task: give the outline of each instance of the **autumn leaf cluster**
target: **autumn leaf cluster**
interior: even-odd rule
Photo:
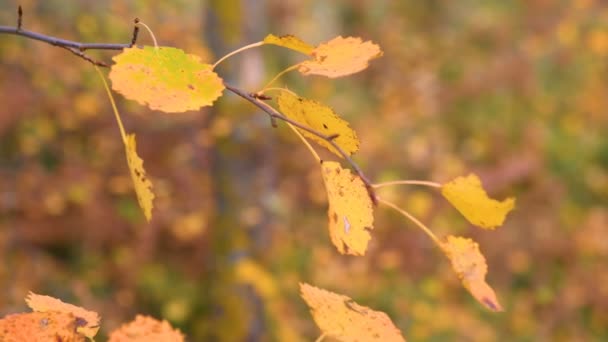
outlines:
[[[151,108],[170,113],[196,109],[210,105],[220,96],[226,85],[213,70],[220,63],[232,55],[249,48],[269,44],[281,46],[305,54],[310,58],[281,72],[251,98],[262,108],[268,108],[271,117],[282,119],[303,142],[320,165],[329,203],[328,223],[330,238],[339,253],[360,256],[364,255],[372,235],[375,207],[379,202],[396,210],[415,223],[435,242],[448,258],[465,288],[483,305],[493,311],[503,311],[493,290],[486,282],[487,265],[477,243],[468,238],[449,236],[444,240],[439,239],[422,223],[403,210],[377,196],[373,188],[411,183],[425,184],[441,188],[444,197],[473,224],[488,229],[493,229],[502,224],[507,214],[514,206],[514,198],[499,202],[488,197],[477,176],[460,177],[443,185],[421,181],[396,181],[372,185],[350,157],[358,151],[360,143],[354,130],[330,108],[318,102],[300,97],[287,88],[270,88],[271,84],[284,73],[297,69],[302,75],[317,75],[335,78],[350,75],[366,69],[369,61],[383,55],[377,44],[352,37],[338,37],[314,47],[293,36],[268,35],[262,42],[252,44],[227,55],[213,65],[201,63],[199,58],[174,48],[152,47],[127,49],[114,58],[115,64],[110,73],[113,89],[125,96]],[[153,195],[150,182],[146,179],[141,160],[134,153],[134,135],[125,140],[129,165],[140,205],[150,221]],[[330,151],[339,158],[348,160],[356,173],[342,167],[340,162],[322,160],[317,152],[307,140],[312,141]],[[347,340],[345,326],[341,330],[325,324],[314,314],[317,322],[324,334]],[[279,92],[276,100],[279,111],[258,99],[272,99],[264,94],[270,91]],[[339,319],[340,314],[331,309],[324,320]],[[315,313],[319,304],[308,297],[307,301]],[[113,108],[123,136],[124,132],[117,109]]]

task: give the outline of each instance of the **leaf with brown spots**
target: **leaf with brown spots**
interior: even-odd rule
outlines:
[[[224,88],[223,81],[212,70],[212,66],[208,64],[203,64],[198,56],[187,54],[179,49],[168,47],[162,47],[156,48],[147,46],[142,49],[136,47],[124,49],[122,53],[113,57],[114,63],[109,76],[112,81],[112,88],[126,97],[152,109],[172,113],[198,109],[202,107],[211,105],[221,95]]]
[[[346,153],[351,155],[358,151],[359,143],[356,133],[350,126],[348,122],[339,117],[331,108],[312,100],[301,98],[288,91],[282,91],[277,99],[279,108],[284,115],[294,120],[328,136],[337,136],[333,141]],[[313,140],[323,147],[325,147],[338,156],[343,157],[328,141],[306,131],[298,128],[300,133],[306,137]]]
[[[373,228],[373,206],[367,190],[362,180],[357,176],[351,174],[350,170],[342,168],[338,162],[327,161],[321,163],[322,174],[328,196],[329,206],[328,212],[329,222],[329,231],[332,242],[341,254],[364,255],[371,237],[370,233]]]
[[[85,342],[87,336],[76,330],[81,326],[81,320],[71,312],[49,311],[47,312],[37,312],[14,314],[6,316],[0,320],[0,341],[5,342],[46,341],[79,342]]]
[[[376,311],[364,306],[359,305],[350,298],[346,296],[334,293],[306,284],[300,283],[301,296],[309,307],[314,320],[325,335],[333,337],[340,341],[348,342],[365,341],[392,342],[405,341],[401,333],[395,326],[389,317],[384,312]]]
[[[137,155],[136,146],[135,134],[127,134],[124,142],[125,146],[127,160],[134,186],[138,202],[143,211],[147,221],[150,221],[152,215],[153,203],[155,196],[152,190],[152,182],[146,177],[146,173],[143,167],[143,160]]]
[[[320,75],[332,78],[340,77],[356,73],[367,68],[370,60],[383,56],[380,47],[370,41],[362,42],[361,38],[351,37],[344,38],[340,36],[331,40],[316,47],[312,52],[314,59],[305,61],[300,64],[299,71],[305,75]]]
[[[65,303],[58,299],[48,296],[40,295],[30,292],[25,300],[28,306],[35,312],[59,312],[72,313],[80,322],[77,328],[78,332],[90,338],[93,338],[99,330],[99,325],[100,317],[96,312],[87,310],[83,308],[71,304]]]
[[[484,257],[480,252],[478,244],[472,240],[462,237],[448,236],[445,242],[440,245],[443,251],[450,260],[453,268],[462,282],[464,286],[479,302],[492,311],[503,311],[494,291],[485,281],[485,277],[487,273],[487,265]]]

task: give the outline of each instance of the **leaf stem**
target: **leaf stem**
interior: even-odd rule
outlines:
[[[305,138],[292,124],[288,123],[287,124],[302,141],[307,147],[316,160],[320,163],[321,162],[321,158],[311,145]]]
[[[297,94],[296,94],[290,90],[286,88],[276,87],[270,87],[268,88],[264,88],[264,92],[269,91],[278,91],[291,93],[292,95],[297,96]]]
[[[153,40],[154,44],[156,50],[158,50],[158,46],[157,41],[155,37],[155,36],[152,31],[149,27],[149,26],[145,24],[145,23],[140,20],[138,20],[137,24],[140,24],[145,27],[151,36]]]
[[[212,66],[212,71],[219,64],[226,59],[232,56],[248,49],[261,46],[265,44],[262,40],[259,42],[250,44],[242,47],[227,54],[221,58]]]
[[[439,183],[430,181],[414,180],[397,180],[395,181],[389,181],[380,183],[376,183],[372,185],[373,187],[377,189],[383,187],[395,185],[419,185],[433,187],[437,188],[441,188],[443,186]]]
[[[330,335],[326,332],[322,332],[324,333],[318,337],[315,341],[316,342],[322,342],[325,338],[326,337]]]
[[[408,212],[400,208],[393,203],[382,199],[380,197],[376,197],[378,202],[386,205],[390,207],[398,212],[410,220],[426,233],[441,249],[441,243],[435,234],[425,225]]]
[[[280,72],[267,83],[258,93],[264,93],[264,91],[268,89],[270,85],[271,85],[279,78],[283,75],[299,67],[300,64],[296,64],[289,67]]]
[[[108,85],[103,74],[101,72],[99,68],[95,65],[95,68],[103,83],[107,94],[110,100],[116,119],[119,127],[120,133],[124,143],[126,144],[126,135],[125,130],[123,125],[118,111],[113,97]]]

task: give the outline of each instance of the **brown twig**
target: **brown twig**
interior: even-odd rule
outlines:
[[[110,66],[106,63],[101,61],[98,61],[89,56],[82,51],[79,50],[75,48],[63,46],[59,46],[63,48],[64,48],[72,53],[77,56],[93,64],[94,65],[102,67],[108,67]]]
[[[108,67],[107,63],[100,62],[83,53],[87,50],[120,50],[131,47],[135,44],[139,28],[137,26],[137,21],[134,29],[131,44],[94,43],[84,43],[67,40],[22,29],[22,23],[23,11],[20,5],[18,8],[18,15],[17,26],[13,27],[9,26],[0,26],[0,34],[12,34],[44,42],[51,45],[64,48],[71,52],[75,55],[95,65],[104,67]]]
[[[228,84],[224,84],[227,89],[251,103],[269,115],[271,119],[278,119],[286,122],[298,128],[308,132],[326,141],[339,152],[339,153],[350,165],[363,182],[374,205],[377,205],[377,199],[372,184],[359,167],[353,160],[334,140],[337,137],[334,135],[326,135],[314,129],[293,120],[287,117],[266,103],[258,99],[247,92],[229,85]]]
[[[21,5],[19,5],[18,8],[18,17],[17,26],[17,30],[21,30],[22,24],[22,19],[23,13]]]
[[[132,39],[129,47],[133,47],[136,43],[136,41],[138,37],[139,30],[139,26],[137,25],[139,22],[140,21],[139,18],[135,18],[134,21],[134,29],[132,35]]]

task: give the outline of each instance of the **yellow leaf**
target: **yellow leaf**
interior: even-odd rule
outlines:
[[[202,107],[211,105],[221,94],[224,88],[223,81],[212,70],[212,65],[201,63],[199,57],[185,53],[179,49],[167,47],[156,48],[147,46],[143,49],[137,48],[127,48],[120,54],[112,58],[117,63],[113,65],[109,76],[112,81],[112,88],[126,97],[135,101],[152,109],[171,113],[192,110],[197,110]]]
[[[367,68],[370,60],[382,56],[382,52],[378,46],[370,41],[362,42],[361,38],[350,37],[344,38],[340,36],[325,43],[321,44],[312,51],[313,60],[308,60],[301,63],[299,69],[302,74],[307,75],[314,74],[335,78],[356,73]]]
[[[135,134],[127,134],[126,136],[125,145],[127,160],[139,204],[143,211],[147,221],[150,221],[153,204],[153,199],[156,197],[152,191],[152,184],[150,180],[146,178],[146,173],[143,167],[143,160],[137,155],[136,146]]]
[[[123,325],[111,333],[108,342],[146,342],[150,341],[161,342],[181,342],[185,340],[184,336],[179,330],[172,328],[170,324],[166,321],[160,321],[148,316],[137,315],[135,319],[131,322]]]
[[[364,255],[371,237],[370,233],[373,228],[373,208],[369,194],[362,180],[357,176],[351,174],[350,170],[341,168],[340,163],[327,161],[321,164],[323,178],[328,196],[329,206],[328,212],[329,222],[329,231],[332,242],[341,254]]]
[[[448,236],[446,242],[441,242],[441,247],[444,252],[451,262],[454,270],[458,275],[464,286],[479,302],[489,309],[495,311],[501,311],[503,310],[496,297],[494,290],[486,283],[485,278],[487,271],[487,265],[484,257],[480,252],[478,244],[470,239],[460,237]]]
[[[485,191],[482,187],[480,179],[474,173],[466,177],[459,177],[447,183],[442,186],[442,194],[468,221],[475,225],[483,228],[492,229],[502,225],[507,214],[514,208],[515,202],[515,198],[508,198],[501,202],[495,200],[488,197]]]
[[[8,315],[0,320],[0,341],[5,342],[44,341],[86,342],[86,336],[76,329],[82,328],[82,319],[77,317],[71,312],[48,311],[50,312],[34,312]]]
[[[300,283],[301,296],[310,308],[314,320],[323,333],[344,342],[367,341],[405,341],[401,333],[395,326],[391,320],[384,312],[376,311],[364,306],[359,305],[350,298],[346,296],[334,293],[306,284]]]
[[[90,338],[93,338],[99,329],[99,323],[100,317],[96,312],[85,310],[85,309],[71,304],[65,303],[58,299],[48,296],[40,295],[30,292],[25,300],[28,306],[35,312],[60,312],[73,314],[78,319],[77,332],[82,334]]]
[[[292,35],[276,36],[272,34],[268,34],[264,39],[264,43],[271,44],[287,48],[296,51],[300,52],[307,55],[311,55],[312,51],[314,50],[314,46],[310,45],[296,37]]]
[[[357,151],[359,147],[359,141],[355,132],[346,121],[342,119],[330,108],[315,101],[301,98],[287,91],[282,91],[277,98],[279,108],[284,115],[300,123],[328,136],[337,134],[338,136],[333,141],[343,149],[345,153],[351,155]],[[315,141],[335,154],[342,157],[336,149],[325,140],[304,130],[298,129],[304,136]]]

